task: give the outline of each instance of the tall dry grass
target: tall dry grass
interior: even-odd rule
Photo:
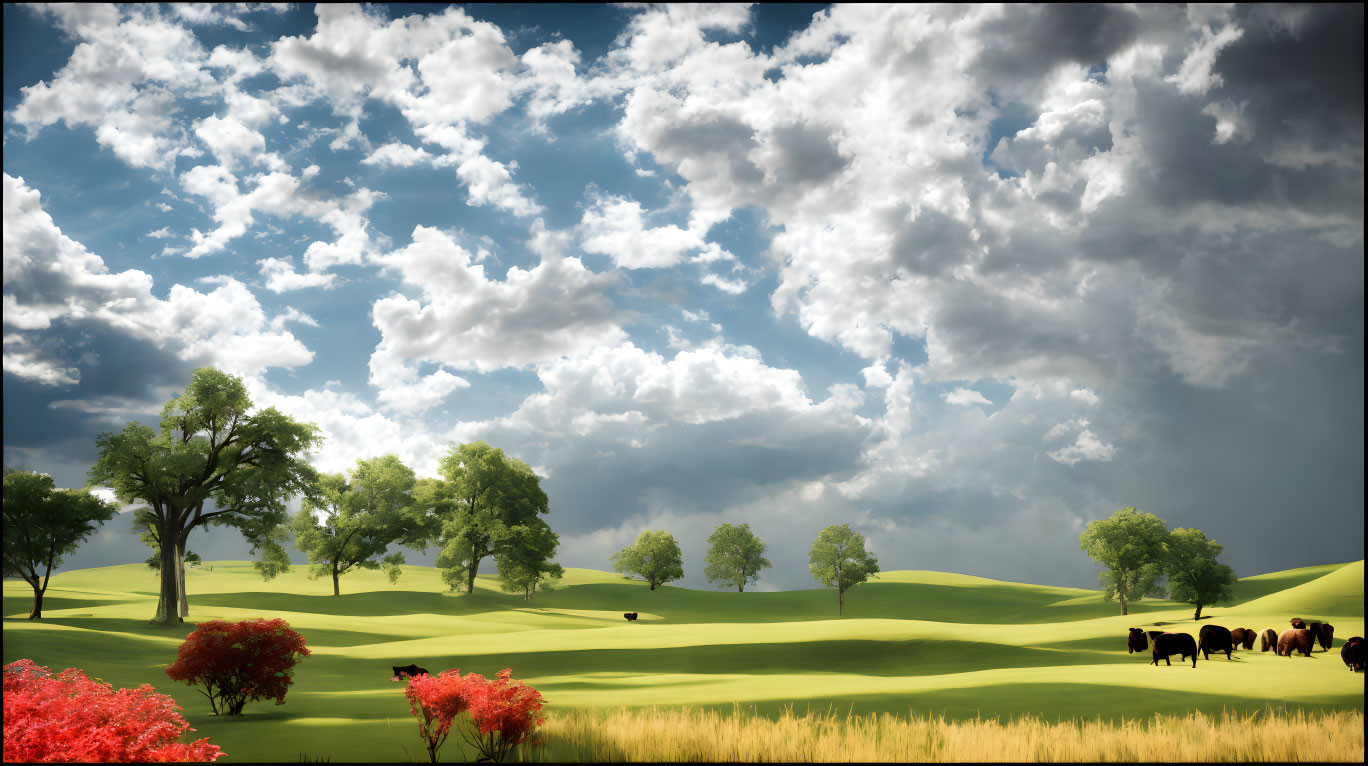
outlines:
[[[774,720],[735,711],[730,715],[695,709],[575,711],[550,716],[544,727],[547,746],[519,754],[527,761],[838,762],[1146,762],[1209,761],[1213,762],[1364,761],[1364,715],[1362,711],[1226,714],[1156,715],[1149,719],[1118,722],[1078,720],[1054,723],[1037,718],[955,721],[917,716],[809,714],[797,716],[788,711]]]

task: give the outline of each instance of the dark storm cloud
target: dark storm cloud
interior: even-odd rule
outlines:
[[[1055,66],[1069,61],[1085,64],[1098,63],[1134,40],[1140,28],[1140,21],[1133,11],[1120,6],[1095,4],[1006,5],[1004,17],[983,26],[985,40],[977,65],[994,79],[1011,80],[1031,80],[1046,74]]]

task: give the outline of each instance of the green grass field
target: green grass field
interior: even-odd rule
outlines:
[[[202,694],[164,676],[192,623],[167,630],[148,626],[156,604],[156,576],[141,563],[74,571],[53,576],[40,621],[27,620],[33,592],[22,580],[4,582],[3,663],[26,658],[57,671],[72,666],[121,688],[147,683],[177,699],[191,725],[227,753],[219,763],[329,758],[333,761],[390,761],[425,758],[400,683],[390,681],[391,666],[413,662],[435,673],[450,667],[491,676],[503,667],[542,692],[551,716],[558,710],[663,707],[732,711],[735,705],[772,718],[783,710],[942,715],[949,719],[1034,716],[1115,720],[1189,711],[1364,710],[1364,676],[1348,672],[1337,654],[1345,637],[1364,634],[1364,562],[1274,572],[1241,580],[1233,603],[1206,609],[1201,624],[1284,630],[1293,615],[1335,624],[1332,650],[1288,659],[1254,651],[1167,667],[1125,651],[1128,626],[1197,633],[1190,606],[1150,600],[1134,603],[1129,617],[1095,591],[1004,582],[941,572],[891,571],[847,593],[845,615],[837,618],[835,591],[824,589],[771,593],[712,592],[646,585],[596,570],[568,569],[562,585],[529,601],[500,592],[492,577],[480,576],[473,596],[446,593],[435,568],[407,567],[400,583],[391,586],[380,572],[360,571],[342,579],[342,596],[332,597],[330,580],[309,581],[302,567],[267,583],[245,562],[212,562],[214,569],[187,569],[192,620],[284,617],[314,652],[297,666],[286,704],[249,703],[240,719],[215,718]],[[443,762],[462,760],[454,737],[443,751]],[[636,624],[622,620],[628,610],[641,614]]]

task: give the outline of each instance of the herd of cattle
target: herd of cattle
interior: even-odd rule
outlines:
[[[1280,656],[1291,657],[1294,651],[1309,657],[1317,642],[1325,652],[1329,650],[1333,635],[1333,626],[1328,623],[1306,623],[1300,618],[1291,618],[1291,628],[1280,633],[1271,627],[1259,634],[1248,628],[1229,629],[1216,625],[1201,626],[1197,642],[1189,633],[1174,633],[1155,630],[1129,629],[1128,646],[1130,654],[1152,647],[1152,664],[1157,666],[1158,660],[1163,659],[1166,665],[1172,665],[1168,657],[1178,653],[1184,662],[1190,655],[1194,669],[1199,651],[1208,660],[1211,653],[1225,653],[1229,660],[1233,651],[1240,649],[1252,650],[1256,639],[1260,639],[1261,651],[1266,652],[1272,649]],[[1364,638],[1355,636],[1349,639],[1342,645],[1341,658],[1351,671],[1364,671]]]

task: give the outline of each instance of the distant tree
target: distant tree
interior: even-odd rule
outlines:
[[[399,565],[405,561],[401,552],[380,558],[391,544],[401,540],[412,527],[408,522],[416,476],[396,455],[390,454],[367,460],[358,459],[350,481],[340,474],[325,475],[319,478],[316,498],[306,499],[291,523],[295,536],[295,547],[309,557],[311,579],[330,575],[335,596],[340,594],[340,576],[356,569],[385,569],[392,584],[402,574]]]
[[[1164,544],[1168,536],[1165,523],[1156,516],[1130,507],[1117,510],[1110,518],[1090,522],[1080,536],[1081,549],[1106,569],[1098,575],[1106,600],[1119,600],[1122,615],[1128,614],[1128,602],[1148,597],[1162,598],[1165,594],[1164,588],[1157,584],[1164,571]]]
[[[1171,599],[1196,606],[1194,620],[1200,620],[1203,606],[1228,601],[1232,596],[1236,578],[1232,568],[1216,561],[1224,546],[1209,540],[1201,530],[1178,528],[1170,532],[1165,543],[1165,558],[1164,567],[1167,574]]]
[[[154,624],[175,625],[189,607],[179,596],[183,591],[181,563],[189,533],[202,525],[233,526],[263,555],[255,567],[267,579],[288,568],[288,556],[280,544],[288,518],[284,503],[292,496],[311,493],[317,474],[303,457],[321,442],[314,425],[295,422],[272,407],[252,413],[252,403],[241,379],[207,367],[196,370],[185,392],[164,405],[159,430],[132,421],[119,433],[101,433],[96,440],[99,457],[89,473],[90,484],[108,484],[122,502],[142,501],[148,505],[161,545],[160,591]]]
[[[3,495],[0,505],[3,509],[3,575],[22,577],[34,589],[34,600],[29,619],[41,618],[43,597],[53,568],[60,566],[63,557],[74,552],[90,534],[118,513],[118,507],[84,490],[56,489],[51,475],[7,468],[3,472]]]
[[[615,571],[625,574],[629,578],[635,575],[648,582],[652,591],[667,582],[680,579],[684,576],[682,566],[682,555],[679,547],[671,534],[664,530],[647,530],[640,535],[634,543],[611,557]]]
[[[879,571],[877,557],[865,550],[865,538],[845,525],[830,525],[821,531],[812,546],[809,558],[809,571],[823,585],[838,588],[838,614],[843,614],[844,593],[852,587],[865,581]]]
[[[706,578],[722,587],[734,586],[742,593],[747,582],[755,582],[760,571],[772,565],[763,555],[766,545],[752,533],[748,524],[739,525],[721,524],[708,539],[710,546],[704,560]]]
[[[559,537],[543,519],[534,518],[511,528],[505,545],[500,546],[495,558],[502,589],[506,592],[523,594],[525,601],[530,599],[537,589],[547,590],[564,575],[561,565],[551,562],[559,542]]]
[[[435,532],[441,550],[436,560],[444,581],[453,589],[463,583],[467,594],[471,593],[480,562],[488,557],[501,555],[501,547],[513,544],[514,528],[533,529],[531,521],[549,512],[548,498],[540,486],[540,479],[527,464],[482,441],[454,445],[438,464],[445,484],[424,483],[419,494],[420,506],[428,505],[428,515],[420,520],[417,534],[427,534],[430,542]]]

